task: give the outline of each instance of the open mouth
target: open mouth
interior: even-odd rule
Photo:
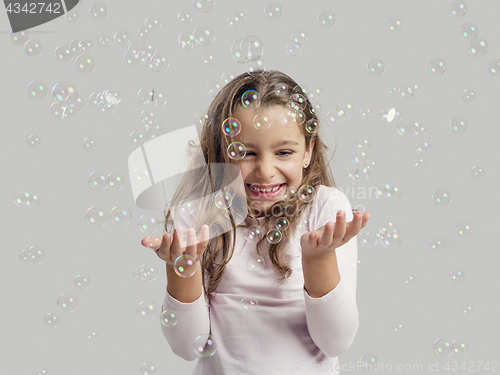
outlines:
[[[283,189],[286,185],[287,184],[281,184],[279,188],[275,191],[272,191],[267,193],[254,190],[253,189],[250,184],[247,184],[247,186],[249,190],[252,194],[254,196],[262,198],[273,198],[280,195],[282,193]]]

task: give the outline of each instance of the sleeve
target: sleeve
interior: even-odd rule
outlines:
[[[203,334],[210,334],[209,303],[205,293],[202,293],[199,299],[191,303],[182,303],[171,296],[167,291],[162,307],[162,314],[160,315],[162,332],[173,352],[173,353],[187,361],[193,361],[198,358],[194,350],[194,343],[197,337]],[[170,318],[168,326],[163,321],[165,311],[168,318]],[[174,314],[173,318],[171,313]]]
[[[310,297],[304,287],[307,327],[313,341],[324,354],[329,357],[335,357],[347,351],[354,340],[359,326],[359,314],[356,303],[357,271],[357,260],[358,256],[356,235],[351,240],[336,250],[338,267],[341,279],[338,285],[326,295],[319,298]],[[346,222],[352,221],[353,217],[352,209],[347,197],[338,189],[321,185],[313,202],[309,223],[311,230],[315,230],[330,222],[336,222],[336,211],[343,210],[346,214]]]

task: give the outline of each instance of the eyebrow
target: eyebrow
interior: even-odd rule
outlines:
[[[288,145],[299,145],[296,141],[290,140],[284,140],[273,143],[271,146],[273,148],[280,146]],[[254,144],[250,143],[248,143],[242,140],[241,142],[247,147],[251,147],[255,148],[256,147]]]

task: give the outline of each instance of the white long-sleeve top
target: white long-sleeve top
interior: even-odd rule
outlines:
[[[338,356],[346,351],[352,343],[359,326],[359,315],[356,302],[357,252],[357,236],[335,250],[341,280],[334,289],[320,298],[312,298],[305,289],[302,269],[300,239],[305,232],[320,228],[328,222],[335,222],[337,211],[344,210],[347,223],[354,218],[348,198],[338,189],[321,185],[316,188],[316,195],[302,215],[301,224],[307,218],[307,224],[295,230],[286,245],[286,252],[292,259],[289,265],[293,271],[292,276],[279,287],[277,280],[281,277],[270,261],[268,254],[269,244],[265,238],[260,254],[264,259],[264,267],[259,271],[248,266],[249,258],[256,254],[256,244],[246,241],[244,233],[246,226],[242,224],[236,227],[236,244],[233,256],[226,266],[224,274],[212,300],[208,300],[204,293],[193,303],[181,303],[167,292],[162,307],[162,311],[169,310],[176,313],[179,321],[174,326],[168,327],[161,325],[162,332],[174,353],[188,361],[198,360],[192,375],[211,375],[262,374],[271,375],[296,374],[301,372],[318,371],[338,374]],[[203,334],[211,334],[217,349],[212,356],[198,357],[194,350],[194,339]],[[242,310],[242,299],[252,299],[258,301],[258,305],[255,311]],[[264,218],[253,219],[246,217],[245,224],[262,225]]]

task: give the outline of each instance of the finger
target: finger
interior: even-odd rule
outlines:
[[[348,242],[351,238],[358,234],[361,228],[364,226],[363,223],[366,224],[366,222],[364,219],[365,215],[362,211],[358,210],[354,215],[354,218],[351,225],[349,227],[344,238],[344,243]]]
[[[335,226],[333,235],[333,239],[332,243],[339,244],[345,236],[347,224],[346,223],[345,214],[343,211],[339,211],[337,214]]]
[[[184,231],[182,227],[176,227],[174,231],[171,248],[170,249],[170,258],[173,262],[174,261],[181,255],[182,255],[185,248],[185,247],[182,241]]]
[[[148,236],[149,237],[145,237],[141,240],[141,244],[146,247],[151,249],[156,250],[160,247],[162,241],[162,237],[158,237]]]
[[[160,238],[161,242],[159,248],[155,250],[157,255],[162,259],[165,260],[169,259],[170,253],[171,244],[172,236],[168,233],[167,233]]]
[[[187,231],[187,241],[186,248],[184,252],[184,254],[188,254],[194,257],[196,256],[196,245],[197,241],[196,236],[196,232],[194,228],[189,228]]]
[[[328,222],[325,226],[321,237],[319,241],[318,245],[322,247],[328,247],[332,244],[333,240],[333,236],[335,224],[332,222]]]
[[[204,252],[208,244],[209,240],[209,229],[208,225],[203,225],[201,228],[201,234],[200,241],[197,245],[197,252],[196,250],[197,259],[201,259]]]

